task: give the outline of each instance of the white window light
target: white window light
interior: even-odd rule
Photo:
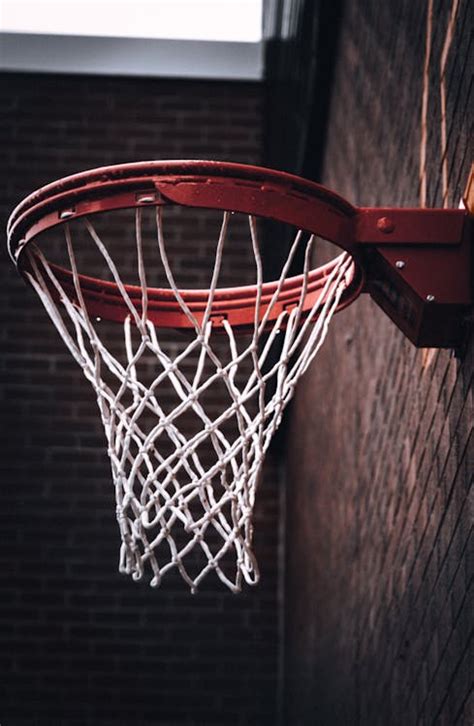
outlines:
[[[100,37],[170,39],[256,43],[261,40],[262,0],[40,0],[0,0],[0,30],[9,33],[22,33]]]

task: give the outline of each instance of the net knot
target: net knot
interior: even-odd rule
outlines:
[[[121,505],[116,506],[116,517],[119,522],[123,522],[127,521],[127,517]]]

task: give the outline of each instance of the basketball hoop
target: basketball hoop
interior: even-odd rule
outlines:
[[[50,184],[27,197],[14,211],[8,225],[9,251],[17,267],[38,294],[51,319],[95,391],[107,440],[115,489],[117,518],[121,535],[120,571],[139,579],[149,570],[153,587],[171,570],[178,571],[194,593],[206,575],[213,571],[232,592],[239,592],[243,581],[254,585],[260,577],[252,548],[252,514],[264,456],[297,383],[321,348],[334,313],[353,302],[365,288],[375,296],[385,289],[385,309],[401,319],[392,289],[402,275],[399,264],[388,274],[383,268],[397,244],[414,258],[413,244],[427,251],[438,244],[469,250],[462,213],[429,209],[422,225],[418,210],[359,210],[324,187],[285,173],[231,163],[190,161],[124,164],[81,173]],[[169,211],[177,207],[218,210],[222,213],[208,289],[190,289],[179,286],[168,251],[164,222]],[[132,234],[138,282],[125,281],[97,225],[104,214],[134,209]],[[255,275],[253,283],[240,287],[219,286],[233,215],[245,215]],[[278,279],[264,283],[257,220],[275,219],[297,230]],[[80,268],[76,234],[78,226],[86,233],[109,279],[92,277]],[[341,255],[314,270],[311,263],[316,234],[342,248]],[[41,238],[56,232],[63,229],[67,266],[46,259]],[[154,249],[163,271],[165,286],[152,286],[143,248],[146,236],[154,238]],[[122,353],[104,341],[101,321],[114,321],[123,325]],[[168,328],[186,331],[178,348],[167,349],[163,334]],[[227,402],[217,415],[205,405],[214,390]],[[463,282],[448,305],[462,307],[468,304]],[[290,276],[291,265],[298,251],[304,257],[303,274]],[[172,405],[159,399],[162,390],[174,392]],[[417,297],[407,293],[403,300],[413,308]],[[403,324],[414,326],[412,308]],[[402,228],[402,241],[392,232]]]

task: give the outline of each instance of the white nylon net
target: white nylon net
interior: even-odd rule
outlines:
[[[233,592],[240,591],[243,581],[254,585],[260,577],[252,546],[252,518],[257,487],[265,453],[298,381],[316,355],[327,334],[329,323],[347,284],[351,258],[342,253],[308,315],[302,313],[308,281],[314,237],[297,232],[268,308],[261,312],[262,266],[255,218],[248,218],[258,289],[253,328],[242,344],[227,321],[223,322],[224,334],[213,336],[212,304],[219,278],[230,213],[224,212],[209,289],[209,296],[202,322],[198,322],[180,293],[167,256],[163,228],[163,209],[156,207],[156,245],[170,289],[194,328],[194,336],[173,356],[160,341],[160,333],[147,316],[148,297],[141,228],[141,209],[136,210],[135,240],[142,300],[140,311],[133,305],[112,257],[89,218],[83,220],[91,239],[108,267],[130,313],[123,324],[124,356],[115,355],[102,339],[100,326],[87,310],[81,287],[69,223],[64,226],[75,295],[68,295],[42,251],[34,245],[28,252],[31,269],[28,276],[66,345],[95,390],[108,445],[116,499],[116,514],[121,534],[120,571],[139,579],[148,571],[152,586],[158,586],[166,573],[177,569],[193,593],[211,570]],[[269,327],[270,314],[280,294],[297,249],[305,244],[303,282],[298,303],[290,310],[284,310]],[[206,404],[215,389],[227,402],[218,415]],[[154,364],[152,379],[145,380],[140,374],[143,359]],[[171,407],[159,398],[164,385],[173,391],[175,402]],[[272,355],[278,335],[278,356]]]

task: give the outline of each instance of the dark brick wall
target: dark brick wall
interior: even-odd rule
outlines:
[[[1,268],[2,422],[0,565],[2,576],[0,603],[0,717],[2,726],[144,724],[275,724],[277,656],[278,477],[275,467],[269,459],[256,511],[256,548],[262,572],[261,584],[235,596],[210,577],[194,598],[181,580],[166,580],[156,591],[117,572],[119,541],[110,469],[94,394],[62,343],[33,291],[19,279],[3,247]],[[1,201],[2,227],[9,211],[29,191],[62,175],[108,163],[154,158],[222,158],[258,164],[260,158],[262,118],[261,90],[259,84],[219,83],[7,74],[1,80],[1,104],[4,114],[2,146],[3,193]],[[244,277],[251,259],[231,253],[233,280]],[[195,265],[198,285],[207,267]]]
[[[286,724],[332,725],[370,725],[473,724],[472,591],[472,446],[474,342],[472,336],[457,358],[449,351],[417,351],[369,299],[361,299],[333,321],[331,334],[314,365],[299,386],[291,416],[287,466],[286,679]],[[421,100],[427,3],[358,1],[346,2],[330,110],[322,181],[357,205],[418,205]],[[449,187],[449,203],[457,207],[472,158],[473,5],[461,0],[446,74]],[[428,205],[441,205],[439,66],[451,2],[434,1],[433,42],[430,71],[427,157]]]

